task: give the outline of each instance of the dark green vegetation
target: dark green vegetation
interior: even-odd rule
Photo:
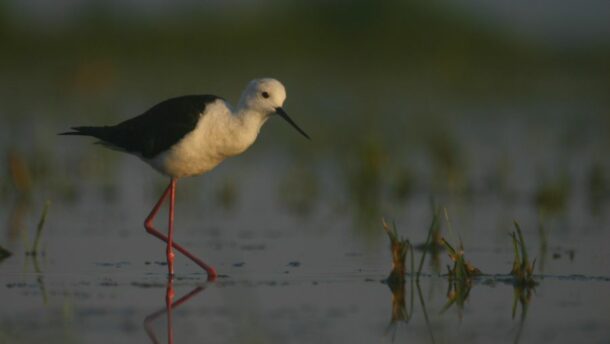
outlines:
[[[524,287],[532,287],[536,285],[536,282],[533,277],[536,260],[530,263],[525,242],[519,224],[515,221],[514,223],[516,231],[511,233],[514,250],[514,260],[512,269],[510,273],[515,279],[515,284]]]
[[[449,283],[447,294],[448,301],[443,310],[445,310],[452,306],[454,303],[457,304],[458,308],[462,309],[472,287],[472,278],[481,274],[480,270],[473,266],[471,262],[466,260],[464,256],[464,249],[461,240],[458,250],[454,249],[443,237],[442,241],[454,266],[447,266],[448,272],[447,274]]]
[[[33,172],[31,185],[40,185],[74,202],[81,195],[66,178],[94,177],[101,180],[103,198],[111,200],[117,195],[112,176],[121,158],[116,154],[97,151],[72,169],[57,147],[55,133],[78,123],[112,124],[138,114],[160,100],[183,94],[214,92],[235,102],[243,86],[251,78],[269,75],[284,81],[288,89],[287,107],[305,128],[312,128],[313,141],[306,144],[295,142],[294,135],[279,124],[269,125],[257,146],[285,151],[299,167],[285,169],[279,197],[290,211],[306,215],[315,213],[312,205],[329,195],[317,189],[326,164],[336,174],[340,191],[333,202],[349,206],[368,235],[376,235],[373,228],[381,214],[428,193],[464,199],[490,195],[509,203],[529,201],[550,217],[560,215],[570,207],[569,201],[583,184],[592,208],[598,209],[608,198],[608,168],[604,158],[608,140],[605,130],[610,127],[606,90],[610,88],[610,48],[602,44],[580,45],[576,48],[558,47],[506,31],[490,18],[476,16],[454,6],[422,3],[384,2],[357,2],[345,7],[343,3],[325,2],[288,4],[273,1],[250,6],[192,6],[164,14],[93,4],[66,15],[59,24],[34,20],[6,5],[0,5],[0,39],[4,50],[0,57],[0,97],[2,117],[8,121],[3,132],[7,142],[19,142],[19,137],[34,137],[28,145],[1,144],[0,151],[17,153]],[[584,163],[590,172],[587,180],[574,178],[568,170],[572,154],[582,149],[592,154],[592,160]],[[227,187],[230,177],[220,182],[217,200],[227,205],[239,203],[240,192]],[[539,182],[523,191],[514,180],[524,175]],[[514,150],[513,140],[521,142],[526,148]],[[532,156],[538,163],[523,161],[523,155]],[[481,153],[482,147],[493,147],[493,153]],[[40,124],[32,128],[23,125],[30,121]],[[569,153],[566,158],[553,158],[561,152]],[[293,182],[295,173],[304,183]],[[10,186],[0,185],[5,194]]]
[[[511,234],[512,242],[514,249],[514,262],[509,278],[500,274],[484,274],[469,261],[465,259],[464,247],[461,239],[457,250],[444,238],[440,239],[442,245],[446,250],[452,264],[447,266],[447,272],[446,276],[448,282],[447,301],[442,309],[443,313],[455,304],[459,311],[460,319],[463,315],[463,310],[472,288],[475,280],[480,277],[494,279],[512,283],[514,288],[514,300],[512,310],[512,317],[515,317],[518,303],[522,308],[519,330],[515,341],[518,341],[527,312],[533,289],[538,283],[534,278],[535,261],[530,263],[524,238],[518,223],[514,220],[515,230]],[[418,271],[414,271],[414,264],[413,249],[408,239],[400,238],[394,222],[391,226],[382,219],[383,227],[390,240],[390,250],[392,258],[392,271],[385,281],[391,289],[393,295],[392,304],[392,320],[389,324],[393,325],[398,321],[408,321],[412,315],[414,287],[421,293],[419,282],[422,268],[428,251],[435,249],[431,239],[435,236],[440,236],[440,226],[438,222],[439,209],[435,208],[426,241],[422,246],[423,250]],[[405,282],[408,275],[405,265],[406,253],[411,251],[411,292],[411,310],[407,312],[405,300]],[[450,232],[451,228],[446,209],[444,209]],[[422,303],[423,312],[426,312],[424,303]]]

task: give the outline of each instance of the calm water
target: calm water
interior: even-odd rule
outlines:
[[[608,227],[605,216],[584,216],[586,211],[567,211],[547,222],[546,252],[541,251],[538,217],[530,204],[516,201],[508,203],[485,194],[458,201],[451,196],[443,198],[451,216],[451,226],[464,240],[467,258],[484,272],[492,275],[508,273],[512,263],[512,249],[508,235],[513,216],[521,220],[532,257],[537,257],[538,284],[525,307],[519,303],[513,318],[514,289],[505,276],[485,276],[477,279],[462,310],[455,305],[443,312],[448,282],[427,263],[417,289],[406,279],[405,304],[410,320],[392,322],[392,291],[381,281],[389,274],[391,258],[380,222],[371,226],[375,232],[367,234],[353,219],[353,208],[323,192],[308,215],[288,211],[281,201],[277,173],[288,169],[286,159],[259,150],[239,161],[231,162],[201,179],[184,180],[179,184],[176,240],[218,268],[221,276],[214,282],[207,282],[204,273],[178,254],[174,283],[175,299],[195,293],[172,311],[173,338],[176,343],[209,342],[383,342],[415,340],[419,342],[535,342],[546,341],[570,343],[586,337],[588,342],[608,342],[610,331],[607,326],[610,313]],[[130,343],[151,340],[145,328],[160,342],[167,342],[167,320],[164,311],[167,284],[163,244],[145,233],[141,223],[162,187],[162,179],[133,158],[117,161],[117,177],[105,192],[98,179],[73,181],[84,190],[77,200],[55,201],[51,206],[42,239],[43,255],[35,258],[24,255],[20,239],[9,247],[15,254],[1,263],[1,343],[51,342],[56,343]],[[400,233],[416,243],[424,242],[431,216],[428,195],[415,194],[394,213]],[[232,174],[238,185],[234,203],[213,195],[226,174]],[[24,217],[24,229],[32,238],[41,203],[34,201]],[[6,219],[19,206],[8,202],[2,213]],[[319,183],[334,181],[319,168]],[[442,266],[450,263],[444,252],[440,254]],[[161,228],[165,218],[159,216],[157,224]]]

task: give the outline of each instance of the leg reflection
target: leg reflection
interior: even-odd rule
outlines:
[[[175,295],[173,284],[173,277],[169,277],[167,283],[165,299],[166,303],[165,307],[155,312],[148,315],[144,320],[144,327],[153,344],[158,344],[159,342],[152,328],[152,322],[165,313],[167,313],[167,324],[168,344],[173,344],[173,337],[172,314],[172,310],[187,302],[196,295],[204,290],[206,286],[198,286],[187,294],[174,302],[173,300]]]

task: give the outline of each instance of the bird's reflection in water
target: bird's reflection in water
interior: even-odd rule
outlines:
[[[187,302],[203,291],[207,287],[207,283],[204,285],[198,286],[187,294],[175,301],[174,300],[175,293],[173,283],[173,277],[168,279],[165,297],[165,307],[148,315],[144,320],[144,327],[151,341],[156,344],[160,343],[157,338],[153,330],[152,323],[159,317],[166,313],[167,313],[167,328],[168,344],[173,344],[173,336],[172,311],[183,304]],[[207,281],[211,283],[211,280]]]

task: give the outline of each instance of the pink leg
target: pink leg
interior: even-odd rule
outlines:
[[[153,221],[157,214],[162,204],[165,199],[171,192],[172,185],[173,183],[175,188],[175,183],[173,180],[164,192],[159,200],[153,208],[151,212],[145,221],[144,225],[148,233],[156,237],[165,242],[169,241],[168,237],[156,230],[153,225]],[[184,248],[172,240],[171,245],[174,248],[190,259],[206,271],[208,275],[208,280],[215,280],[217,276],[215,269],[204,262],[192,254]],[[170,218],[173,219],[172,212],[170,208]],[[172,223],[174,222],[170,220]],[[173,240],[173,232],[172,235]]]
[[[176,179],[172,178],[170,182],[170,195],[169,214],[168,235],[166,253],[167,256],[168,272],[170,276],[174,275],[174,265],[175,254],[173,253],[172,246],[173,241],[174,221],[175,198],[176,188]]]

